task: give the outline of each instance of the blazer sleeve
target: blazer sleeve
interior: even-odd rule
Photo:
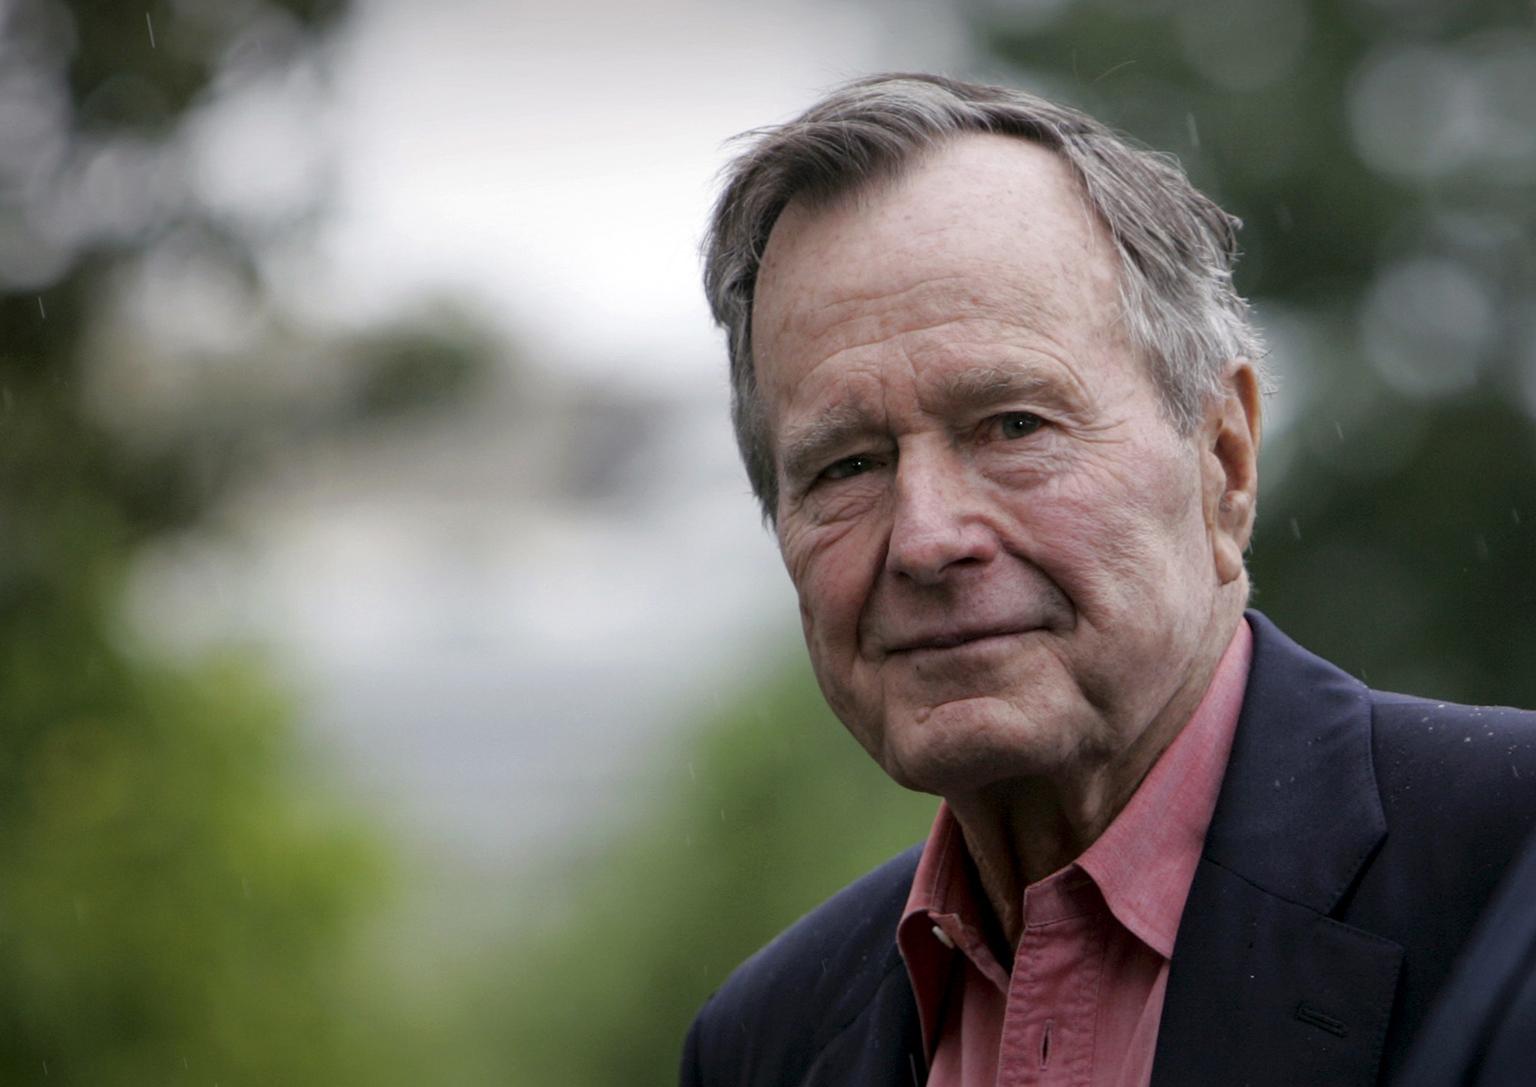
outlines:
[[[700,1061],[700,1033],[704,1012],[701,1011],[692,1024],[686,1035],[682,1053],[679,1078],[679,1087],[705,1087],[706,1083]]]

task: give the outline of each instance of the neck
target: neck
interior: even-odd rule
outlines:
[[[1025,888],[1070,864],[1092,845],[1122,811],[1162,753],[1190,720],[1211,683],[1221,657],[1242,617],[1240,603],[1227,621],[1214,621],[1181,685],[1144,727],[1130,730],[1134,738],[1109,758],[1057,774],[997,781],[971,793],[945,797],[959,823],[988,900],[1009,946],[1016,947],[1023,929],[1023,896]]]

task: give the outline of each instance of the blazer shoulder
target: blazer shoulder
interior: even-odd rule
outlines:
[[[1427,844],[1454,850],[1474,865],[1501,869],[1536,824],[1536,712],[1500,706],[1473,706],[1373,691],[1373,746],[1380,793],[1391,826],[1398,832],[1421,835]]]
[[[1459,817],[1480,820],[1506,815],[1525,825],[1536,812],[1536,712],[1501,706],[1475,706],[1375,691],[1371,693],[1374,756],[1384,802],[1401,811],[1407,806],[1453,820]]]
[[[695,1082],[743,1084],[796,1082],[825,1046],[870,1004],[892,970],[903,969],[894,938],[921,850],[920,845],[903,853],[849,885],[808,913],[738,967],[708,1002],[692,1027],[686,1060],[698,1063]]]

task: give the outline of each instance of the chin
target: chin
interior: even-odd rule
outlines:
[[[1014,705],[995,698],[974,698],[945,703],[931,709],[914,710],[890,716],[885,724],[879,761],[892,779],[907,788],[942,796],[953,796],[977,791],[1004,779],[1051,775],[1067,764],[1078,746],[1072,730],[1044,723],[1020,713]]]

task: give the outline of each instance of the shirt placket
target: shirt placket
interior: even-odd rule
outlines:
[[[1054,896],[1045,903],[1026,903],[1026,922],[1016,953],[1009,985],[996,1082],[999,1087],[1091,1087],[1098,987],[1102,970],[1104,942],[1097,910]],[[1042,915],[1037,919],[1030,918],[1030,912]]]

